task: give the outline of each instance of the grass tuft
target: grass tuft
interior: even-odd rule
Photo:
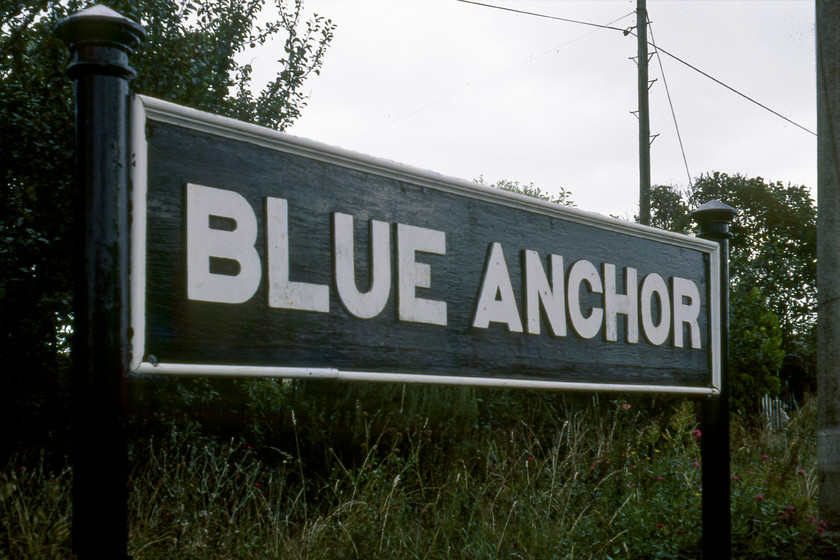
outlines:
[[[130,553],[134,559],[182,558],[399,559],[524,558],[534,559],[641,558],[700,558],[701,498],[699,434],[693,402],[681,402],[666,413],[655,417],[626,402],[595,399],[586,407],[547,406],[534,412],[546,421],[510,421],[506,429],[474,426],[471,437],[442,443],[426,423],[400,430],[377,422],[377,412],[363,416],[356,453],[336,453],[327,441],[318,456],[301,457],[296,443],[286,450],[266,445],[254,447],[240,439],[219,440],[201,434],[196,427],[173,425],[167,434],[134,444],[130,482]],[[826,526],[817,519],[815,406],[809,403],[796,412],[787,428],[774,432],[735,422],[732,431],[733,558],[816,558],[816,541]],[[67,466],[49,471],[45,458],[17,456],[0,473],[1,508],[0,558],[69,558],[71,472]]]

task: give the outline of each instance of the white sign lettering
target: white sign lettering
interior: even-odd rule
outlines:
[[[187,295],[189,299],[227,303],[243,303],[251,298],[258,289],[261,277],[261,269],[259,256],[254,246],[257,234],[257,221],[252,209],[246,199],[236,192],[188,184],[186,193],[187,257]],[[210,271],[212,259],[222,259],[238,264],[238,273],[233,276]],[[221,218],[224,223],[233,223],[232,230],[211,227],[211,217]]]
[[[445,232],[438,231],[404,224],[397,224],[398,266],[398,320],[404,321],[446,326],[447,322],[447,302],[416,297],[416,288],[431,288],[431,268],[428,264],[416,261],[416,254],[421,252],[440,255],[445,255]]]
[[[334,237],[334,259],[336,286],[340,300],[349,313],[360,319],[369,319],[378,315],[385,308],[390,294],[391,280],[390,239],[390,226],[385,222],[371,220],[370,225],[371,266],[368,291],[363,293],[357,288],[355,272],[355,257],[353,216],[340,213],[333,213]]]
[[[699,289],[693,281],[675,276],[668,282],[657,273],[649,273],[640,280],[636,268],[625,267],[620,276],[616,264],[603,262],[600,268],[587,259],[576,260],[566,271],[562,255],[547,255],[548,273],[538,252],[528,249],[521,250],[523,306],[519,305],[502,244],[494,241],[488,248],[482,277],[479,281],[472,325],[476,329],[489,329],[502,324],[510,333],[540,335],[545,320],[551,337],[566,337],[568,329],[580,339],[592,339],[600,333],[605,341],[639,344],[641,334],[646,343],[658,347],[670,340],[675,348],[701,349],[699,316],[701,310]],[[403,322],[447,326],[447,301],[420,297],[418,291],[432,289],[433,267],[421,255],[446,255],[446,232],[405,224],[370,220],[368,239],[369,277],[364,290],[359,288],[356,275],[354,216],[336,211],[332,215],[333,280],[338,301],[349,314],[358,319],[372,319],[384,312],[395,286],[397,320]],[[237,192],[188,183],[186,197],[187,296],[191,300],[231,304],[245,303],[256,294],[262,278],[262,264],[256,247],[257,217],[249,202]],[[267,302],[273,308],[330,314],[330,285],[290,280],[289,206],[286,199],[265,197]],[[226,261],[234,266],[213,268],[213,260]],[[395,237],[392,268],[391,234]]]

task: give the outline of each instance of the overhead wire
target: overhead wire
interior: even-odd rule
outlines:
[[[815,136],[817,133],[811,130],[741,92],[668,51],[660,47],[657,47],[661,52],[727,89],[762,108],[787,122]],[[636,33],[632,31],[633,27],[624,29],[613,27],[609,24],[605,25],[601,25],[583,21],[576,20],[521,10],[470,0],[456,0],[456,1],[488,8],[501,10],[550,19],[620,31],[626,35],[631,34],[636,37]],[[655,46],[649,40],[648,44]]]
[[[650,20],[646,20],[651,39],[650,43],[653,47],[659,64],[660,70],[673,121],[685,168],[688,180],[688,185],[692,186],[692,179],[678,123],[675,111],[661,58],[659,55],[659,51],[656,45],[654,34]]]
[[[352,137],[350,140],[355,140],[394,124],[455,97],[479,85],[509,73],[525,65],[533,62],[541,58],[590,35],[598,31],[596,29],[590,32],[574,38],[515,65],[507,68],[486,78],[468,84],[466,88],[461,89],[398,117]],[[595,24],[586,24],[596,28],[618,30],[629,33],[629,28],[621,29],[611,25],[634,14],[633,11],[603,25]],[[575,23],[587,23],[574,20],[563,20]],[[473,2],[466,2],[483,6],[484,4]],[[554,19],[563,19],[550,16],[545,16]]]
[[[619,20],[606,24],[599,24],[555,16],[501,6],[489,4],[472,0],[457,0],[458,2],[490,8],[526,15],[561,21],[589,26],[599,28],[621,31],[626,33],[629,28],[621,28],[613,27],[611,24]]]
[[[747,95],[730,86],[670,52],[658,46],[658,50],[702,75],[727,89],[762,108],[789,123],[817,137],[817,133],[811,130],[787,117]]]

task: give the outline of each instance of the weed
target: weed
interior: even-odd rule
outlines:
[[[701,504],[699,433],[692,401],[677,401],[671,406],[647,407],[644,403],[596,398],[584,406],[546,399],[526,417],[475,429],[459,442],[444,423],[391,424],[387,414],[356,409],[353,435],[338,454],[330,441],[322,441],[325,450],[304,458],[294,439],[286,448],[234,438],[222,440],[202,435],[195,425],[171,424],[168,433],[134,442],[130,483],[130,553],[136,560],[164,558],[473,559],[700,558]],[[816,555],[815,541],[825,526],[817,519],[815,406],[810,403],[797,412],[784,430],[772,432],[734,421],[732,431],[733,558],[803,558]],[[0,474],[1,509],[0,558],[69,558],[71,476],[66,466],[53,473],[43,458],[18,456]]]

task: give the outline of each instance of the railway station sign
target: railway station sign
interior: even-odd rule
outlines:
[[[719,256],[717,243],[634,224],[369,157],[139,95],[132,105],[132,164],[131,367],[134,373],[302,377],[589,390],[612,390],[713,394],[720,386]]]

